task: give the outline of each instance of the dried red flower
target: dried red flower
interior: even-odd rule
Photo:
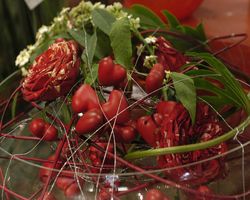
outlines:
[[[165,69],[166,70],[175,71],[179,71],[180,67],[185,64],[186,64],[187,59],[186,58],[183,54],[175,49],[166,39],[162,37],[158,37],[156,41],[156,51],[155,53],[157,57],[157,62],[163,65]]]
[[[24,80],[22,90],[23,95],[25,100],[30,101],[34,101],[38,100],[43,101],[48,101],[53,100],[68,93],[71,88],[76,81],[79,71],[80,61],[79,52],[79,48],[76,42],[72,41],[67,41],[63,39],[59,39],[49,47],[46,51],[36,58],[34,62],[29,69],[28,74]]]
[[[161,125],[161,129],[159,139],[159,147],[169,147],[189,144],[206,141],[210,140],[218,136],[223,132],[220,124],[215,115],[209,107],[209,106],[203,103],[198,103],[196,121],[193,126],[188,112],[181,103],[164,102],[164,106],[168,107],[168,103],[170,108],[163,111],[159,109],[163,105],[157,107],[164,117]],[[192,181],[192,184],[206,182],[219,176],[223,165],[223,159],[214,160],[214,158],[213,160],[200,164],[189,167],[182,167],[171,171],[167,171],[167,175],[180,181]],[[225,143],[221,143],[220,145],[202,150],[185,153],[159,156],[158,163],[161,168],[166,168],[179,166],[202,160],[225,152],[227,148]]]

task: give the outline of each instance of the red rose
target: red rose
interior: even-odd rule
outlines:
[[[175,71],[179,71],[180,67],[185,64],[186,64],[186,58],[182,53],[178,51],[174,48],[172,46],[166,39],[162,37],[158,37],[156,41],[156,51],[155,53],[157,57],[157,62],[162,64],[164,66],[165,70]]]
[[[157,111],[164,116],[160,128],[159,147],[169,147],[196,143],[210,140],[218,136],[222,133],[222,129],[215,115],[207,105],[202,103],[198,103],[196,121],[193,126],[189,114],[182,104],[173,102],[162,102],[157,105]],[[212,160],[201,164],[197,164],[190,167],[182,167],[178,169],[170,171],[167,171],[167,175],[179,181],[190,181],[193,183],[203,183],[215,178],[220,174],[223,165],[222,158],[217,160]],[[159,156],[158,163],[161,168],[166,168],[179,166],[202,160],[226,152],[226,143],[221,143],[220,145],[202,150],[199,150],[191,152],[178,154],[168,154],[163,156]]]
[[[24,80],[22,90],[24,98],[28,101],[36,101],[34,100],[48,101],[53,100],[68,93],[69,91],[76,81],[79,71],[80,61],[79,52],[79,48],[76,42],[72,41],[66,41],[63,39],[58,39],[55,43],[50,46],[46,51],[36,58],[34,62],[29,69],[27,77]]]

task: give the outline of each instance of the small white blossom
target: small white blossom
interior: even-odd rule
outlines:
[[[21,70],[22,76],[27,76],[28,72],[28,71],[25,67],[21,67]]]
[[[157,56],[153,55],[149,55],[151,56],[145,56],[144,63],[143,64],[145,67],[152,68],[152,67],[157,61]]]
[[[122,9],[123,7],[121,3],[119,2],[115,2],[113,5],[114,8],[118,10]]]
[[[141,56],[141,55],[144,50],[145,46],[144,46],[141,44],[136,46],[137,50],[137,55],[140,56]]]
[[[153,36],[147,36],[149,37],[145,38],[145,40],[147,44],[154,44],[156,42],[157,38]]]
[[[30,54],[27,49],[25,49],[21,51],[17,57],[15,63],[16,66],[23,66],[28,63],[30,58]]]
[[[64,15],[67,14],[70,9],[71,8],[67,7],[65,9],[64,7],[60,13],[60,15]]]
[[[122,8],[122,4],[118,2],[116,2],[112,5],[109,5],[106,7],[107,11],[112,12],[112,13],[116,11],[120,11]]]
[[[131,18],[133,17],[129,18],[130,26],[132,29],[136,29],[140,28],[140,18],[139,17],[135,18]]]
[[[101,2],[98,2],[93,5],[93,9],[97,8],[100,9],[105,9],[105,5],[100,3]]]

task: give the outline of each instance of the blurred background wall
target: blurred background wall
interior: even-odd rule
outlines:
[[[42,24],[49,25],[51,20],[60,12],[61,8],[67,6],[73,6],[79,3],[80,0],[45,0],[38,6],[33,10],[29,10],[29,9],[24,0],[0,0],[0,82],[11,73],[17,69],[15,66],[15,59],[18,54],[20,50],[24,49],[28,45],[34,43],[35,34],[37,30]],[[100,2],[106,3],[106,1],[102,1]]]

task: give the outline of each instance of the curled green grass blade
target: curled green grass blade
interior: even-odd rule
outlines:
[[[204,142],[194,144],[184,145],[172,147],[163,148],[153,149],[142,151],[137,151],[129,153],[123,157],[127,160],[129,160],[147,157],[164,155],[167,154],[171,154],[188,152],[205,149],[210,147],[215,146],[234,137],[237,134],[243,132],[246,127],[250,125],[250,116],[248,116],[245,121],[243,121],[240,125],[228,132],[212,140],[211,140]]]

